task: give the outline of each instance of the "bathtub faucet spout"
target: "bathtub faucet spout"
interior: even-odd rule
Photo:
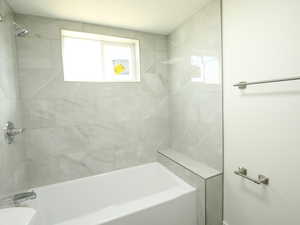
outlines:
[[[33,200],[37,198],[37,194],[33,191],[29,192],[26,192],[17,194],[13,196],[13,201],[15,205],[19,205],[21,203],[29,200]]]

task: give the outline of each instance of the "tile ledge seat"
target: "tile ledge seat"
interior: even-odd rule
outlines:
[[[158,153],[164,156],[178,164],[195,174],[199,176],[205,180],[222,174],[223,173],[219,171],[213,168],[212,168],[205,164],[195,160],[179,152],[172,150],[168,149],[166,150],[159,150]]]

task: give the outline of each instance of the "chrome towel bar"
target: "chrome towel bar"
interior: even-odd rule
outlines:
[[[258,179],[254,179],[247,176],[247,169],[243,167],[239,167],[237,171],[234,171],[235,174],[253,182],[257,184],[261,184],[268,185],[269,183],[269,178],[268,178],[263,175],[258,175]]]
[[[248,82],[244,81],[237,83],[232,86],[237,87],[240,89],[246,89],[248,85],[254,85],[267,83],[271,83],[280,82],[289,81],[300,80],[300,76],[296,77],[286,78],[281,79],[267,80],[252,82]]]

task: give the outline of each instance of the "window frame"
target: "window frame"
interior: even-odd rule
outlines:
[[[87,82],[100,83],[121,82],[119,83],[126,82],[140,82],[141,80],[140,76],[141,72],[140,63],[140,45],[139,40],[107,35],[91,33],[71,30],[61,29],[61,46],[62,58],[63,78],[65,82]],[[101,45],[101,57],[100,62],[102,70],[102,79],[96,80],[65,80],[65,69],[64,42],[64,37],[76,39],[82,39],[99,41]],[[113,46],[123,46],[131,48],[132,70],[133,75],[128,79],[119,77],[117,76],[107,79],[107,75],[105,71],[105,65],[104,46],[109,44]]]

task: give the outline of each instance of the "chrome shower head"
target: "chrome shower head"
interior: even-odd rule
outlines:
[[[16,27],[16,36],[21,37],[22,37],[26,36],[29,32],[26,28],[22,27],[18,24],[14,22],[14,24]]]
[[[21,37],[22,37],[26,36],[29,32],[27,29],[23,28],[19,29],[17,29],[16,34],[16,36]]]

